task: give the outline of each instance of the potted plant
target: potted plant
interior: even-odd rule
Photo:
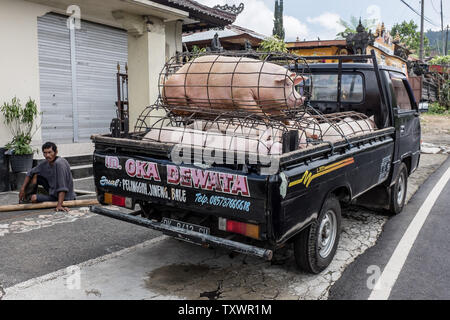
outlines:
[[[13,138],[6,146],[8,150],[7,153],[10,157],[11,168],[13,172],[21,172],[28,171],[32,168],[33,156],[33,150],[31,146],[32,137],[36,131],[32,132],[33,128],[34,122],[38,114],[37,106],[34,100],[30,98],[23,108],[18,98],[14,97],[10,103],[4,103],[0,108],[0,110],[4,117],[4,122],[8,128],[9,128]]]

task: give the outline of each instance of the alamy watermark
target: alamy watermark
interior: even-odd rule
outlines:
[[[66,274],[68,275],[66,279],[66,288],[70,290],[80,290],[81,288],[81,271],[80,267],[76,266],[70,266],[66,268]]]
[[[375,265],[370,265],[367,269],[367,274],[371,274],[370,275],[367,280],[366,283],[368,289],[372,290],[376,289],[377,291],[380,287],[379,280],[381,276],[381,270],[379,266]]]
[[[225,133],[211,131],[187,130],[182,134],[182,142],[175,144],[171,151],[171,161],[177,165],[184,164],[188,164],[212,166],[213,164],[224,165],[260,165],[260,174],[267,175],[275,174],[279,171],[280,156],[282,147],[281,142],[275,140],[282,140],[281,135],[277,138],[273,138],[275,129],[269,127],[258,130],[241,127],[238,130],[254,130],[259,134],[255,135],[251,135],[247,133],[237,135],[237,128],[227,128]],[[167,136],[167,141],[178,141],[180,138],[180,131],[175,131],[167,130],[160,133]]]

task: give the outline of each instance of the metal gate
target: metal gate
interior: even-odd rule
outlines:
[[[41,108],[43,112],[42,135],[43,139],[61,143],[82,142],[89,141],[91,134],[108,133],[111,121],[116,115],[116,67],[118,63],[125,65],[127,58],[127,31],[81,20],[81,29],[69,30],[66,23],[67,17],[54,14],[48,14],[38,19],[39,56],[41,89]]]

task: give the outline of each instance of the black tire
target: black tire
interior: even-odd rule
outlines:
[[[311,224],[308,228],[302,231],[294,240],[294,254],[297,266],[302,270],[310,273],[317,274],[323,271],[330,264],[334,257],[336,252],[340,236],[341,218],[341,208],[338,199],[334,196],[330,196],[325,201],[322,207],[322,209],[317,220]],[[326,223],[327,219],[330,220],[330,214],[334,216],[335,220],[332,227],[335,233],[331,235],[330,243],[326,246],[327,250],[323,250],[319,244],[320,240],[319,233],[321,229],[326,233],[326,227],[322,223]]]
[[[152,220],[152,219],[161,220],[161,215],[154,207],[151,203],[147,202],[140,202],[139,204],[142,211],[141,216],[144,218]]]
[[[406,200],[407,190],[408,170],[405,164],[403,162],[400,166],[398,175],[396,179],[395,184],[391,187],[390,198],[390,207],[389,212],[393,215],[399,214],[403,209]]]

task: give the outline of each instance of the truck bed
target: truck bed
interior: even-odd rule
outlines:
[[[312,145],[305,149],[301,149],[280,155],[272,155],[272,157],[279,159],[279,163],[284,166],[294,164],[303,161],[307,159],[311,160],[319,158],[331,152],[332,153],[340,151],[354,145],[363,145],[372,141],[391,135],[395,132],[395,128],[389,127],[383,129],[379,129],[373,132],[365,134],[361,134],[335,143],[321,143],[316,145]],[[113,137],[109,134],[100,134],[91,136],[91,140],[96,144],[107,150],[115,151],[119,150],[126,151],[130,151],[148,156],[156,157],[162,159],[169,159],[173,144],[150,141],[136,138],[117,138]],[[244,157],[249,158],[248,153]],[[236,155],[240,152],[234,152]],[[139,138],[139,135],[134,136]]]
[[[314,190],[318,188],[333,188],[343,173],[353,184],[349,187],[353,198],[388,177],[381,177],[379,172],[382,159],[392,157],[394,128],[387,128],[356,137],[332,145],[324,143],[304,150],[299,150],[275,157],[280,164],[276,171],[270,174],[263,174],[260,166],[224,165],[216,165],[210,168],[200,164],[192,165],[176,165],[169,161],[171,146],[166,144],[123,138],[113,138],[107,135],[96,135],[91,138],[95,142],[94,165],[95,181],[100,199],[105,192],[131,198],[134,202],[150,202],[157,206],[173,208],[211,218],[216,225],[219,217],[253,223],[261,226],[261,239],[280,244],[286,241],[297,232],[292,226],[303,227],[307,224],[306,217],[311,216],[311,211],[320,206]],[[140,177],[126,172],[124,167],[128,161],[138,161],[154,164],[159,177]],[[203,185],[191,181],[172,183],[167,183],[169,167],[193,177],[207,176]],[[342,162],[352,165],[326,175],[318,174],[319,169]],[[214,185],[213,178],[218,180],[225,176],[230,177],[229,185],[240,185],[234,189],[225,190]],[[306,172],[317,172],[310,185],[301,181]],[[303,213],[291,208],[305,207]],[[365,174],[367,179],[363,182],[360,177]]]

